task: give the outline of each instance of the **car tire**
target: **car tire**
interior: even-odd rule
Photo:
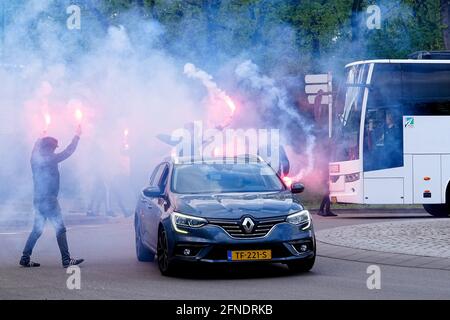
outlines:
[[[170,261],[169,256],[169,252],[167,236],[165,229],[161,227],[158,233],[157,256],[157,260],[159,269],[162,275],[167,276],[174,275],[175,268],[174,263]]]
[[[295,273],[300,273],[307,272],[311,270],[315,262],[315,255],[314,257],[306,259],[306,260],[295,261],[287,263],[287,265],[289,269],[290,272]]]
[[[142,241],[140,233],[140,225],[137,216],[135,216],[135,236],[136,254],[138,261],[145,262],[150,262],[154,260],[154,253],[143,244]]]
[[[449,217],[450,215],[450,205],[446,204],[424,204],[423,206],[426,211],[430,214],[435,217]]]

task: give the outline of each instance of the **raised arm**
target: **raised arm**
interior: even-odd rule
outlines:
[[[80,139],[79,135],[75,135],[71,142],[62,152],[55,154],[54,159],[57,162],[61,162],[65,160],[72,155],[75,151],[77,147],[78,143]]]

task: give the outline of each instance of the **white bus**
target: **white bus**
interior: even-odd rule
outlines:
[[[334,124],[332,158],[329,165],[330,177],[330,195],[332,202],[364,204],[422,204],[429,214],[442,217],[450,215],[450,60],[375,60],[354,62],[346,66],[345,103]]]

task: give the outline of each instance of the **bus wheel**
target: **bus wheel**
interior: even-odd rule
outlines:
[[[424,204],[423,206],[426,211],[430,214],[436,217],[449,217],[450,215],[450,206],[447,204]]]

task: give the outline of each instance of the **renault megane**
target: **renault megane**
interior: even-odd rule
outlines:
[[[294,182],[289,189],[273,169],[259,157],[245,156],[246,157],[197,159],[187,158],[171,158],[161,163],[154,169],[147,187],[143,189],[138,201],[135,214],[136,253],[139,261],[152,261],[155,257],[162,275],[171,275],[181,263],[226,263],[230,264],[263,262],[284,263],[294,272],[308,271],[313,267],[316,253],[315,238],[310,214],[293,195],[304,191],[304,185]]]

